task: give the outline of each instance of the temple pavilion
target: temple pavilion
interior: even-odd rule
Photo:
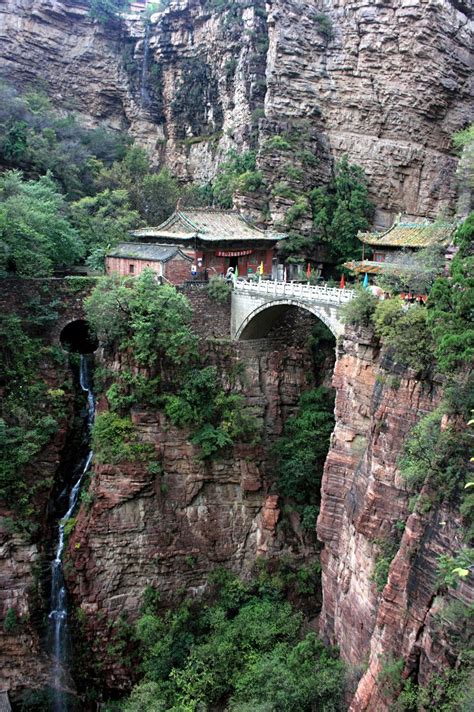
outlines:
[[[236,211],[211,208],[183,208],[175,211],[167,220],[157,227],[146,227],[130,232],[135,244],[139,243],[158,246],[172,246],[179,249],[180,255],[190,257],[198,273],[210,276],[224,274],[230,266],[239,271],[238,275],[244,277],[254,274],[271,275],[276,261],[276,244],[287,236],[258,228]],[[120,254],[120,245],[116,253]],[[119,266],[121,273],[125,273]]]
[[[457,225],[451,222],[405,222],[400,219],[387,230],[382,232],[364,233],[359,232],[358,239],[362,242],[363,252],[363,260],[347,262],[344,266],[351,270],[355,274],[366,273],[370,275],[380,274],[384,269],[384,263],[395,265],[397,260],[397,254],[416,251],[425,248],[438,245],[447,248],[452,242]]]

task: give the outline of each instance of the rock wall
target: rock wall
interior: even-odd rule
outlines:
[[[42,354],[39,377],[52,389],[62,389],[64,412],[59,429],[36,457],[19,475],[34,492],[34,510],[30,512],[29,520],[21,519],[0,499],[0,691],[12,691],[17,695],[20,691],[41,688],[51,682],[52,661],[45,650],[44,642],[47,590],[44,585],[48,575],[48,561],[50,553],[51,520],[53,516],[53,498],[64,474],[60,465],[66,461],[70,442],[68,438],[73,424],[75,396],[70,368],[51,351]],[[5,279],[0,282],[0,310],[5,314],[18,315],[25,320],[37,317],[44,319],[40,328],[43,344],[59,348],[59,332],[68,321],[83,316],[82,302],[91,284],[86,280],[86,288],[78,288],[78,280],[29,280]],[[10,608],[14,610],[18,623],[13,630],[4,627],[5,618]],[[4,381],[0,378],[0,399],[3,394]],[[18,496],[23,494],[19,487]]]
[[[199,459],[199,451],[190,441],[189,432],[172,427],[160,412],[131,411],[141,441],[152,443],[163,470],[162,474],[150,474],[144,464],[124,463],[118,465],[96,464],[88,495],[89,506],[81,506],[74,531],[69,540],[66,566],[69,589],[77,607],[93,652],[102,663],[102,673],[111,689],[125,687],[130,683],[130,671],[124,670],[116,656],[104,652],[113,643],[115,632],[111,624],[121,616],[137,618],[146,586],[154,586],[159,591],[161,603],[165,608],[185,595],[198,596],[205,592],[208,573],[220,565],[245,577],[249,574],[257,557],[287,553],[301,561],[314,554],[314,547],[305,543],[297,528],[293,534],[279,526],[280,512],[277,495],[271,493],[272,472],[268,468],[268,443],[281,432],[285,419],[294,412],[301,393],[307,386],[312,366],[309,352],[299,347],[275,345],[267,341],[235,345],[216,341],[208,344],[207,362],[215,363],[226,374],[239,371],[240,388],[262,427],[261,442],[236,445],[221,458],[206,462]],[[118,360],[113,367],[121,368]]]
[[[76,0],[0,0],[0,71],[21,89],[33,84],[44,86],[58,109],[76,111],[88,125],[103,124],[129,130],[150,151],[156,165],[167,164],[184,180],[208,181],[229,148],[258,150],[257,162],[267,184],[262,194],[242,196],[238,203],[259,220],[264,206],[274,221],[281,221],[293,201],[274,194],[275,183],[284,181],[297,193],[329,179],[334,159],[346,154],[366,170],[379,226],[389,224],[398,211],[413,216],[434,216],[456,209],[456,163],[451,144],[451,135],[472,120],[472,101],[469,86],[472,40],[469,3],[448,0],[433,2],[414,0],[327,0],[316,3],[306,0],[240,1],[216,4],[206,0],[172,0],[166,11],[152,15],[148,29],[137,15],[102,27],[87,16],[87,7]],[[292,151],[283,150],[267,142],[275,134],[289,137]],[[309,229],[309,214],[300,218],[300,229]],[[298,177],[289,166],[303,170]]]
[[[323,476],[321,509],[318,521],[318,536],[325,546],[321,556],[323,573],[323,607],[320,620],[320,632],[327,641],[339,646],[342,658],[350,665],[355,692],[350,708],[353,712],[390,710],[393,701],[381,674],[384,666],[393,661],[404,659],[403,675],[423,685],[436,673],[442,674],[458,659],[455,646],[440,623],[439,612],[453,601],[473,604],[474,588],[464,583],[456,589],[442,590],[437,575],[437,560],[440,554],[452,555],[463,543],[460,515],[446,507],[418,508],[410,515],[407,488],[397,469],[397,461],[407,434],[420,417],[434,409],[439,402],[440,392],[436,384],[416,380],[411,372],[391,372],[388,360],[380,356],[378,345],[370,332],[363,334],[347,330],[342,353],[336,364],[333,383],[336,388],[336,424]],[[381,592],[373,580],[376,563],[386,544],[393,546],[388,581]],[[465,626],[461,616],[457,626]]]

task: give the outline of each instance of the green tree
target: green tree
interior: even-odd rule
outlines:
[[[355,297],[350,301],[344,305],[341,311],[341,315],[342,321],[346,324],[357,327],[367,327],[371,325],[374,312],[378,302],[376,297],[367,289],[362,288],[358,288]]]
[[[218,591],[213,590],[213,602],[200,601],[199,605],[187,600],[175,611],[169,611],[162,616],[147,612],[137,623],[136,634],[143,660],[144,680],[138,684],[123,708],[125,712],[134,712],[138,700],[145,700],[149,708],[191,710],[214,708],[234,710],[272,710],[284,712],[295,709],[308,712],[315,709],[339,711],[343,682],[343,666],[332,651],[324,647],[313,633],[302,635],[302,617],[273,589],[260,587],[256,582],[242,582],[226,572],[215,572],[214,581]]]
[[[166,370],[187,363],[195,350],[196,338],[192,333],[190,327],[191,310],[188,301],[171,286],[158,284],[155,273],[146,270],[138,278],[131,280],[119,280],[111,278],[104,278],[85,302],[85,306],[88,318],[103,344],[108,347],[115,346],[121,349],[130,348],[137,363],[145,367],[155,367],[169,379],[172,374]]]
[[[416,305],[411,305],[407,308],[399,299],[378,302],[375,311],[373,318],[376,334],[383,339],[384,346],[392,347],[394,359],[419,372],[427,372],[433,369],[434,365],[432,338],[427,319],[427,312],[424,306]]]
[[[276,459],[277,484],[279,494],[292,500],[296,505],[303,517],[303,525],[310,529],[314,529],[316,512],[320,499],[320,485],[324,463],[329,446],[329,439],[334,426],[334,394],[326,387],[319,387],[303,394],[300,399],[298,414],[286,422],[284,434],[276,442],[273,448],[273,453]]]
[[[434,341],[434,352],[439,370],[449,375],[466,369],[467,365],[472,363],[474,356],[474,323],[472,306],[474,302],[474,214],[472,212],[456,232],[455,241],[460,251],[453,259],[448,277],[441,277],[436,280],[430,293],[427,305],[428,309],[427,314],[428,322]]]
[[[108,188],[112,190],[126,190],[133,210],[138,212],[142,219],[149,225],[158,225],[171,215],[175,208],[181,193],[178,185],[168,169],[164,168],[158,173],[151,173],[148,155],[142,147],[132,146],[127,150],[123,159],[114,163],[110,169],[103,170],[97,183],[103,188]]]
[[[256,153],[251,151],[239,153],[232,149],[227,154],[226,161],[221,164],[212,185],[213,201],[217,206],[228,209],[232,208],[233,204],[233,194],[239,189],[244,190],[246,189],[255,190],[261,185],[261,175],[256,170]]]
[[[70,208],[71,221],[80,236],[89,256],[89,262],[95,267],[103,268],[104,260],[107,249],[121,241],[129,240],[129,230],[139,227],[142,223],[139,213],[131,209],[128,192],[124,190],[107,190],[92,197],[87,196],[72,204]]]
[[[357,236],[358,231],[368,230],[373,213],[373,206],[368,195],[367,182],[362,168],[356,165],[350,165],[346,155],[336,165],[334,176],[328,186],[316,188],[311,192],[311,197],[313,213],[313,221],[316,233],[316,238],[328,244],[332,258],[339,263],[349,259],[358,259],[361,254],[361,246]]]
[[[84,255],[84,247],[78,233],[71,225],[66,216],[66,207],[64,199],[49,176],[44,176],[37,180],[23,181],[20,171],[9,171],[0,176],[0,269],[3,273],[12,272],[22,276],[49,276],[55,267],[71,265]]]
[[[90,7],[89,12],[90,16],[100,22],[105,23],[109,21],[128,8],[130,3],[129,0],[89,0],[89,5]]]

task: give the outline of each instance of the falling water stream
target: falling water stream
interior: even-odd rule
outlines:
[[[64,692],[65,682],[64,678],[67,661],[68,638],[67,621],[68,616],[67,601],[67,595],[63,569],[62,558],[65,540],[65,530],[67,522],[71,519],[79,497],[81,485],[90,467],[93,454],[90,449],[77,468],[77,478],[73,485],[68,497],[68,509],[59,522],[57,543],[55,551],[55,557],[51,565],[51,600],[49,618],[49,629],[51,644],[51,649],[54,660],[53,677],[54,697],[53,712],[64,712],[68,709]],[[90,383],[89,366],[86,356],[81,355],[80,368],[80,385],[83,391],[87,393],[87,414],[86,418],[87,434],[89,436],[94,417],[95,402]]]
[[[145,28],[145,33],[143,43],[143,52],[141,73],[140,92],[140,107],[143,109],[150,105],[150,97],[147,88],[148,61],[150,25],[147,21]]]

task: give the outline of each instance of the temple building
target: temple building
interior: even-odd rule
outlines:
[[[110,251],[105,260],[106,274],[117,274],[121,276],[138,276],[146,269],[150,269],[165,281],[175,285],[181,284],[190,278],[192,264],[194,259],[193,255],[182,251],[177,245],[161,245],[133,242],[126,242],[118,245]]]
[[[366,273],[376,275],[384,271],[384,264],[396,265],[397,255],[437,245],[448,248],[453,239],[457,224],[450,222],[440,222],[431,223],[427,221],[418,223],[412,222],[403,222],[399,219],[387,231],[376,233],[358,233],[358,239],[362,242],[363,252],[363,260],[347,262],[344,266],[355,274]]]
[[[236,211],[210,208],[179,208],[163,223],[157,227],[145,227],[131,232],[133,242],[119,244],[106,258],[106,270],[108,274],[117,272],[122,275],[139,273],[143,265],[160,272],[161,253],[157,252],[156,259],[152,256],[157,248],[175,248],[172,261],[187,259],[189,263],[188,268],[188,280],[194,272],[202,276],[224,275],[229,267],[233,267],[242,278],[259,273],[269,276],[276,271],[276,246],[286,235],[263,230],[250,223]],[[168,264],[162,275],[167,271],[173,271],[172,264]]]

